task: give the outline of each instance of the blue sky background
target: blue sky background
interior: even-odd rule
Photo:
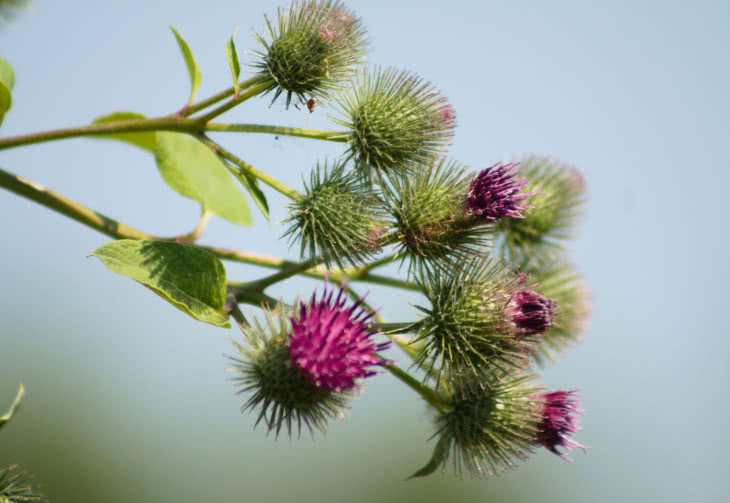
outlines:
[[[193,322],[132,281],[111,273],[89,255],[108,238],[8,192],[0,190],[0,409],[10,402],[21,379],[29,391],[22,411],[0,436],[0,467],[17,462],[35,475],[53,501],[434,501],[725,501],[728,491],[730,347],[726,310],[730,301],[726,188],[730,185],[730,5],[726,2],[419,2],[349,1],[366,25],[371,43],[369,64],[406,68],[433,82],[455,105],[459,126],[449,155],[477,169],[527,153],[552,155],[584,171],[590,197],[580,236],[570,251],[594,291],[595,311],[589,336],[559,363],[544,370],[542,382],[552,389],[581,389],[586,413],[578,440],[592,447],[587,455],[575,453],[573,465],[542,451],[516,471],[490,480],[454,480],[450,471],[421,481],[402,481],[430,455],[432,429],[421,401],[388,375],[370,380],[345,422],[334,424],[325,438],[275,441],[238,411],[241,402],[225,372],[231,339],[239,334]],[[188,98],[188,75],[168,24],[174,25],[190,44],[203,71],[202,98],[231,85],[224,45],[237,26],[241,62],[252,61],[243,51],[256,48],[248,28],[263,30],[263,14],[275,15],[277,3],[264,1],[38,2],[0,30],[0,54],[16,69],[14,104],[0,130],[2,136],[83,124],[115,110],[134,110],[154,117],[179,109]],[[173,235],[189,231],[197,217],[197,203],[181,198],[164,184],[149,155],[125,145],[100,140],[78,139],[0,152],[0,165],[125,223],[154,234]],[[296,187],[315,161],[341,153],[337,144],[255,135],[220,135],[216,138],[249,162]],[[283,240],[284,199],[270,190],[271,225],[258,216],[254,228],[237,227],[217,218],[212,222],[202,242],[293,257]],[[229,112],[226,121],[305,127],[307,112],[273,105],[264,97]],[[391,320],[408,320],[416,297],[377,287],[369,298]],[[274,296],[308,295],[316,283],[299,279],[273,290]],[[266,272],[251,266],[227,264],[228,278],[246,280]],[[337,129],[322,106],[310,120],[312,129]]]

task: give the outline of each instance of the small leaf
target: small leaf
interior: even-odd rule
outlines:
[[[106,244],[97,249],[92,255],[101,259],[105,266],[113,272],[129,277],[148,287],[177,308],[198,320],[218,326],[229,328],[228,315],[225,309],[226,295],[226,273],[223,265],[216,257],[207,251],[174,242],[143,240],[118,240]]]
[[[15,80],[14,72],[11,65],[7,61],[0,57],[0,124],[1,124],[5,114],[8,112],[12,104],[12,97],[11,92],[14,86]]]
[[[0,417],[0,429],[6,423],[10,420],[14,413],[16,413],[18,409],[23,398],[25,392],[24,387],[21,383],[15,399],[10,408],[6,414]]]
[[[431,458],[427,464],[412,475],[408,479],[428,476],[434,472],[444,461],[448,453],[448,446],[449,442],[441,438],[435,447]]]
[[[196,94],[202,82],[202,73],[196,61],[188,44],[181,36],[174,27],[170,26],[170,28],[173,32],[180,48],[188,70],[191,84],[191,94],[189,104],[192,105]]]
[[[265,217],[268,222],[269,220],[269,206],[265,194],[260,188],[258,179],[243,171],[235,168],[226,164],[230,171],[241,183],[253,199],[259,209]]]
[[[248,226],[253,222],[246,198],[236,185],[224,164],[211,150],[198,140],[179,133],[158,132],[156,136],[157,140],[155,151],[156,162],[161,174],[168,185],[181,195],[200,202],[203,210],[224,218],[235,224]]]
[[[102,138],[114,139],[126,142],[132,144],[153,153],[156,145],[156,134],[153,130],[148,132],[120,133],[114,133],[97,137]],[[133,112],[119,111],[98,118],[93,121],[93,124],[99,124],[120,121],[146,119],[146,116]]]
[[[234,95],[237,97],[240,91],[239,83],[240,71],[240,65],[234,40],[238,29],[237,27],[231,38],[226,46],[226,52],[232,74],[234,82]]]

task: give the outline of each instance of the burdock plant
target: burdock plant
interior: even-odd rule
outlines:
[[[93,253],[108,269],[136,280],[193,319],[229,329],[232,323],[243,333],[230,357],[233,383],[244,398],[242,412],[252,412],[274,437],[326,430],[330,420],[344,418],[366,381],[387,372],[424,399],[436,419],[433,457],[413,476],[425,476],[452,462],[457,472],[483,476],[511,468],[541,446],[560,455],[580,445],[573,438],[580,409],[575,392],[546,392],[530,369],[563,352],[583,336],[590,312],[588,290],[565,256],[564,240],[574,235],[574,224],[584,202],[585,184],[579,172],[547,158],[528,157],[521,162],[469,165],[445,156],[455,128],[456,112],[439,90],[418,75],[393,68],[358,69],[364,59],[365,29],[359,18],[342,3],[325,0],[303,0],[279,10],[275,22],[266,17],[266,35],[253,35],[261,46],[255,51],[254,74],[243,81],[234,38],[225,45],[234,85],[200,101],[196,97],[202,75],[188,43],[173,29],[191,79],[191,93],[177,110],[156,118],[128,112],[105,113],[90,125],[0,138],[0,150],[65,138],[92,136],[129,143],[151,154],[166,183],[178,193],[201,204],[201,217],[190,233],[161,237],[127,226],[24,177],[0,170],[0,187],[71,218],[112,238]],[[343,145],[341,155],[302,169],[302,188],[290,187],[240,157],[208,133],[294,135]],[[211,217],[221,217],[240,227],[252,224],[249,198],[268,221],[271,189],[286,197],[289,215],[282,233],[299,251],[299,261],[264,255],[255,250],[237,250],[199,242]],[[313,111],[317,100],[337,103],[334,131],[320,131],[275,125],[214,122],[223,113],[267,92],[286,99],[283,107],[304,102]],[[387,302],[384,298],[366,298],[355,290],[360,282],[421,293],[410,316],[388,324],[375,309]],[[325,284],[307,301],[269,296],[268,288],[300,275]],[[0,473],[0,501],[32,501],[33,492],[8,470]],[[9,112],[15,75],[8,61],[0,59],[0,120]],[[272,273],[228,278],[223,260],[275,269]],[[393,343],[403,351],[407,364],[401,367],[383,353]],[[263,311],[263,315],[243,313],[241,304]],[[376,269],[389,264],[398,265],[388,274]]]

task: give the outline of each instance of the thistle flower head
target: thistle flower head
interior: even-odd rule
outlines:
[[[587,449],[571,437],[579,430],[579,416],[582,412],[579,400],[575,398],[576,392],[572,391],[556,391],[542,394],[543,405],[541,414],[542,418],[538,426],[537,441],[550,451],[568,461],[572,461],[564,452],[560,452],[557,448],[563,448],[569,450],[576,448]]]
[[[519,165],[515,163],[507,164],[498,163],[478,173],[471,182],[467,202],[467,207],[477,217],[492,222],[505,218],[523,218],[522,212],[530,207],[520,203],[535,194],[520,192],[527,185],[527,180],[523,177],[517,177],[517,169]]]
[[[551,250],[560,249],[562,241],[574,237],[574,227],[581,213],[585,197],[585,182],[575,169],[556,162],[549,158],[534,157],[520,163],[528,183],[526,187],[529,198],[525,201],[531,208],[530,213],[519,219],[510,218],[500,220],[498,226],[503,236],[500,250],[503,256],[512,262],[520,263],[530,258],[537,260],[546,260],[550,258]]]
[[[261,60],[253,65],[259,69],[259,74],[273,80],[267,92],[274,91],[274,101],[285,92],[287,108],[294,96],[304,104],[310,95],[326,99],[334,92],[339,92],[364,60],[366,43],[364,29],[358,19],[338,1],[326,0],[295,0],[287,10],[278,10],[278,23],[274,24],[266,19],[269,40],[257,34],[253,36],[263,45],[264,51],[252,53]]]
[[[541,337],[536,355],[536,361],[541,365],[545,363],[545,359],[553,361],[571,347],[581,340],[589,325],[592,306],[590,292],[580,274],[567,262],[563,259],[558,258],[540,263],[531,263],[520,267],[520,271],[525,271],[536,285],[535,290],[541,294],[554,300],[556,305],[554,320],[552,324]]]
[[[390,187],[385,190],[388,207],[394,219],[395,227],[400,238],[400,250],[408,255],[412,268],[422,276],[426,270],[462,262],[470,257],[483,255],[492,233],[491,227],[477,224],[465,211],[465,200],[469,179],[464,166],[457,162],[442,160],[410,173],[406,176],[392,179]]]
[[[292,365],[301,369],[316,386],[325,388],[334,392],[356,388],[356,380],[377,374],[371,367],[384,365],[386,362],[375,353],[388,348],[389,342],[378,344],[371,337],[378,332],[369,321],[373,314],[360,309],[360,300],[347,308],[343,290],[340,290],[338,295],[333,301],[333,291],[325,290],[318,301],[314,294],[308,304],[300,303],[298,317],[291,318],[292,328],[289,345]]]
[[[420,323],[416,340],[424,341],[423,348],[417,359],[419,363],[426,365],[440,373],[445,371],[449,380],[454,381],[464,374],[478,375],[498,369],[507,372],[515,367],[525,366],[534,352],[538,339],[533,332],[516,330],[510,315],[510,303],[521,286],[520,278],[497,261],[475,260],[457,265],[449,270],[437,271],[427,276],[421,285],[430,303],[430,307],[418,307],[427,315]]]
[[[512,322],[519,331],[524,334],[542,334],[552,326],[555,315],[556,304],[554,300],[533,291],[520,291],[515,293],[510,302],[508,309],[510,318]]]
[[[283,427],[291,437],[294,425],[300,434],[303,423],[313,434],[314,429],[326,431],[328,419],[343,417],[348,402],[354,395],[358,380],[375,374],[371,367],[386,364],[375,352],[385,349],[389,343],[378,344],[371,338],[376,332],[368,321],[371,315],[359,308],[360,301],[347,308],[342,290],[334,301],[332,292],[325,290],[320,300],[312,297],[309,303],[299,302],[293,312],[280,305],[275,311],[268,312],[265,325],[256,320],[246,331],[247,345],[234,343],[240,356],[232,359],[240,392],[250,392],[251,396],[243,406],[242,412],[259,408],[256,425],[263,419],[269,432],[274,431],[277,438]]]
[[[300,256],[321,257],[327,265],[336,262],[338,266],[344,267],[344,261],[354,265],[363,263],[379,250],[378,238],[386,226],[382,201],[373,192],[355,173],[345,173],[345,162],[337,162],[330,166],[325,163],[322,169],[319,164],[312,170],[309,184],[305,183],[305,194],[290,204],[291,217],[286,221],[290,226],[286,233],[292,242],[300,241]]]
[[[338,98],[342,117],[334,121],[349,129],[349,155],[355,158],[357,168],[363,176],[368,177],[374,172],[388,176],[406,171],[421,165],[428,165],[441,154],[452,138],[455,125],[455,113],[453,107],[427,82],[412,74],[392,69],[379,69],[371,73],[366,70],[354,80],[352,90]]]
[[[451,460],[458,477],[465,470],[478,477],[495,474],[516,467],[516,460],[525,460],[532,451],[537,433],[537,425],[540,420],[540,401],[533,398],[539,389],[531,381],[533,376],[514,374],[499,374],[490,376],[486,381],[480,379],[476,382],[456,381],[452,395],[450,407],[436,419],[438,440],[431,459],[427,465],[413,475],[413,477],[426,476]],[[469,381],[475,377],[464,376]]]

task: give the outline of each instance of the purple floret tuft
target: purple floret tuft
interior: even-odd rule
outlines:
[[[524,218],[521,212],[531,207],[520,203],[536,193],[519,193],[527,184],[527,180],[523,177],[518,177],[518,163],[504,164],[498,163],[481,171],[471,182],[466,205],[469,210],[482,219],[492,222],[505,218]]]
[[[558,446],[569,450],[577,448],[586,449],[583,445],[572,439],[573,434],[580,430],[579,425],[579,416],[582,412],[579,400],[575,397],[576,391],[556,391],[541,395],[544,402],[542,413],[542,419],[538,427],[538,442],[550,451],[567,461],[572,461],[566,454],[559,451]]]
[[[345,307],[346,301],[343,290],[339,291],[338,297],[333,301],[333,291],[325,289],[319,301],[314,294],[309,303],[299,302],[299,316],[292,318],[292,329],[289,345],[292,364],[298,367],[318,386],[322,386],[332,391],[339,392],[357,387],[356,380],[377,374],[371,366],[382,366],[388,363],[375,353],[389,348],[390,342],[377,344],[372,337],[378,332],[369,320],[373,315],[360,308],[361,299],[350,307]]]
[[[552,326],[555,315],[556,304],[554,300],[533,291],[518,291],[512,298],[509,305],[509,316],[516,327],[524,334],[542,334]]]

